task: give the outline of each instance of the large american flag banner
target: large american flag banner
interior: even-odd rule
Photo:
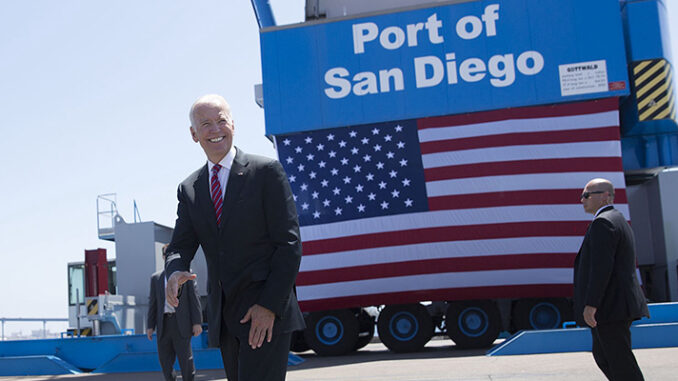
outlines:
[[[584,212],[579,199],[584,185],[595,176],[610,179],[616,187],[615,206],[628,217],[619,133],[618,98],[593,101],[511,109],[328,129],[276,136],[278,155],[287,173],[294,194],[301,227],[303,257],[297,281],[298,298],[304,311],[436,300],[543,297],[563,297],[572,295],[572,265],[591,217]]]

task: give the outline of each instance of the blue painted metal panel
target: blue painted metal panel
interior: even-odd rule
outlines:
[[[669,38],[669,27],[666,6],[662,0],[633,0],[622,3],[622,16],[628,38],[627,42],[628,56],[629,61],[638,61],[663,57],[671,61],[671,50]]]
[[[54,355],[82,370],[89,371],[96,369],[115,358],[118,354],[128,352],[154,352],[158,349],[155,340],[149,341],[145,335],[113,335],[105,336],[55,339],[8,341],[0,342],[0,357],[15,356]],[[202,345],[199,337],[193,339],[193,346]]]
[[[317,129],[522,106],[626,95],[629,91],[621,18],[618,0],[512,0],[496,1],[482,0],[360,18],[266,30],[261,33],[262,65],[267,133],[273,135]],[[596,87],[568,92],[564,82],[567,75],[581,72],[606,74]],[[599,61],[598,69],[575,64]],[[560,65],[569,65],[570,71],[560,72]]]
[[[43,375],[80,374],[80,370],[68,363],[57,357],[40,355],[40,356],[3,357],[0,357],[0,376],[18,376]]]
[[[678,165],[678,126],[674,120],[670,119],[655,120],[639,122],[637,100],[634,92],[639,91],[635,87],[633,96],[625,99],[621,106],[621,115],[622,155],[624,170],[631,170]],[[672,63],[667,12],[664,2],[660,0],[630,0],[622,2],[622,15],[628,62],[637,63],[645,60],[664,59]]]
[[[650,318],[645,318],[638,320],[633,323],[635,325],[644,324],[673,323],[678,322],[678,303],[653,303],[648,305],[649,312],[650,314]]]
[[[566,329],[531,331],[521,331],[489,351],[488,356],[570,352],[591,351],[591,332],[589,328],[576,328],[572,329]],[[631,326],[632,344],[633,349],[647,348],[678,347],[678,323],[664,323],[660,324],[643,324]]]
[[[119,373],[142,372],[160,372],[161,368],[159,364],[157,352],[133,352],[131,353],[121,353],[110,361],[93,371],[93,373]],[[216,348],[193,349],[194,361],[197,370],[210,369],[223,369],[223,363],[220,350]],[[304,361],[303,359],[290,353],[288,356],[288,366],[298,365]],[[174,368],[177,372],[181,370],[177,361],[175,361]]]
[[[678,133],[661,133],[627,137],[621,139],[622,147],[622,154],[623,166],[625,170],[630,170],[678,165]],[[664,124],[674,129],[678,129],[678,127],[674,121],[670,120],[661,120],[663,121],[645,122],[638,124]]]
[[[591,338],[590,329],[586,328],[575,328],[571,329],[562,329],[531,331],[520,331],[502,343],[492,348],[487,354],[489,356],[527,354],[587,351],[591,351]]]
[[[289,353],[288,356],[288,366],[291,366],[298,365],[304,362],[305,360],[299,356]]]
[[[0,376],[56,374],[76,373],[82,371],[91,371],[95,373],[115,373],[161,371],[158,360],[156,338],[150,342],[145,335],[113,335],[107,336],[36,340],[6,341],[0,342]],[[222,369],[223,365],[219,348],[207,348],[207,337],[205,331],[201,336],[192,338],[191,342],[196,369]],[[287,365],[297,365],[304,360],[290,353]],[[175,362],[174,369],[179,370],[179,364]]]
[[[652,303],[648,305],[650,316],[649,318],[645,317],[632,323],[632,325],[641,325],[665,323],[673,323],[678,322],[678,303],[674,302],[669,302],[665,303]],[[563,322],[563,328],[572,328],[576,327],[575,321]]]
[[[531,331],[520,331],[502,343],[491,349],[487,354],[487,356],[569,352],[586,351],[591,351],[591,332],[589,328],[573,328],[571,329],[539,330]],[[632,341],[633,348],[678,347],[678,303],[649,304],[651,318],[645,318],[635,322],[631,327]]]
[[[642,324],[631,326],[632,342],[633,349],[648,348],[673,347],[678,347],[678,323],[663,323],[659,324]]]
[[[58,348],[58,352],[63,359],[82,369],[86,369],[90,370],[95,369],[107,362],[122,352],[146,352],[155,351],[156,346],[155,342],[148,341],[145,335],[132,335],[130,336],[101,336],[75,340],[64,340]]]

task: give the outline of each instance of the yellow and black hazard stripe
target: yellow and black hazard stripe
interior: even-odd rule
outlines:
[[[664,119],[676,119],[676,114],[675,99],[671,64],[663,58],[648,60],[633,62],[633,76],[639,119],[639,121],[644,121]]]
[[[67,329],[67,333],[69,337],[82,336],[92,336],[92,328],[86,327],[88,328],[81,328],[78,332],[78,329],[73,328],[69,328]]]
[[[97,315],[98,313],[98,298],[94,298],[90,299],[87,299],[86,302],[87,311],[87,315]]]
[[[98,299],[97,297],[93,297],[93,298],[85,300],[86,307],[88,316],[97,315],[98,313]],[[92,328],[87,327],[89,328],[82,328],[80,331],[80,335],[83,336],[92,336],[93,334]]]

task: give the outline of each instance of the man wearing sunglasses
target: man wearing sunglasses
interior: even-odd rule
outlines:
[[[624,215],[613,207],[614,187],[609,180],[598,178],[588,182],[580,198],[585,211],[595,216],[588,228],[574,265],[574,313],[579,326],[591,326],[592,344],[592,352],[596,363],[609,380],[643,380],[642,373],[631,350],[630,326],[633,321],[649,315],[646,301],[636,275],[636,259],[633,233]]]

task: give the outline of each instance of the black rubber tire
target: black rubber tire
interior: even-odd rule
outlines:
[[[358,338],[354,349],[358,350],[364,347],[369,344],[374,336],[375,330],[375,318],[366,312],[365,310],[361,309],[357,317],[359,322],[359,329]]]
[[[359,324],[354,312],[345,309],[339,310],[315,312],[310,313],[307,319],[307,327],[303,334],[308,345],[319,355],[324,356],[332,356],[343,355],[354,351],[358,337]]]
[[[292,334],[290,346],[290,351],[299,353],[307,351],[311,348],[306,341],[304,335],[304,331],[294,331]]]
[[[571,302],[564,298],[544,298],[542,299],[522,299],[515,302],[512,309],[512,325],[518,330],[553,329],[562,328],[563,322],[572,320],[573,315]]]
[[[400,353],[407,352],[413,352],[421,350],[432,337],[434,330],[432,319],[426,308],[420,304],[409,304],[407,305],[393,305],[387,306],[380,312],[377,323],[379,337],[383,344],[392,351]]]
[[[455,342],[456,346],[461,349],[483,348],[490,347],[497,338],[501,329],[501,320],[500,313],[496,305],[493,301],[482,300],[476,301],[450,302],[448,307],[445,320],[447,333],[451,340]]]

